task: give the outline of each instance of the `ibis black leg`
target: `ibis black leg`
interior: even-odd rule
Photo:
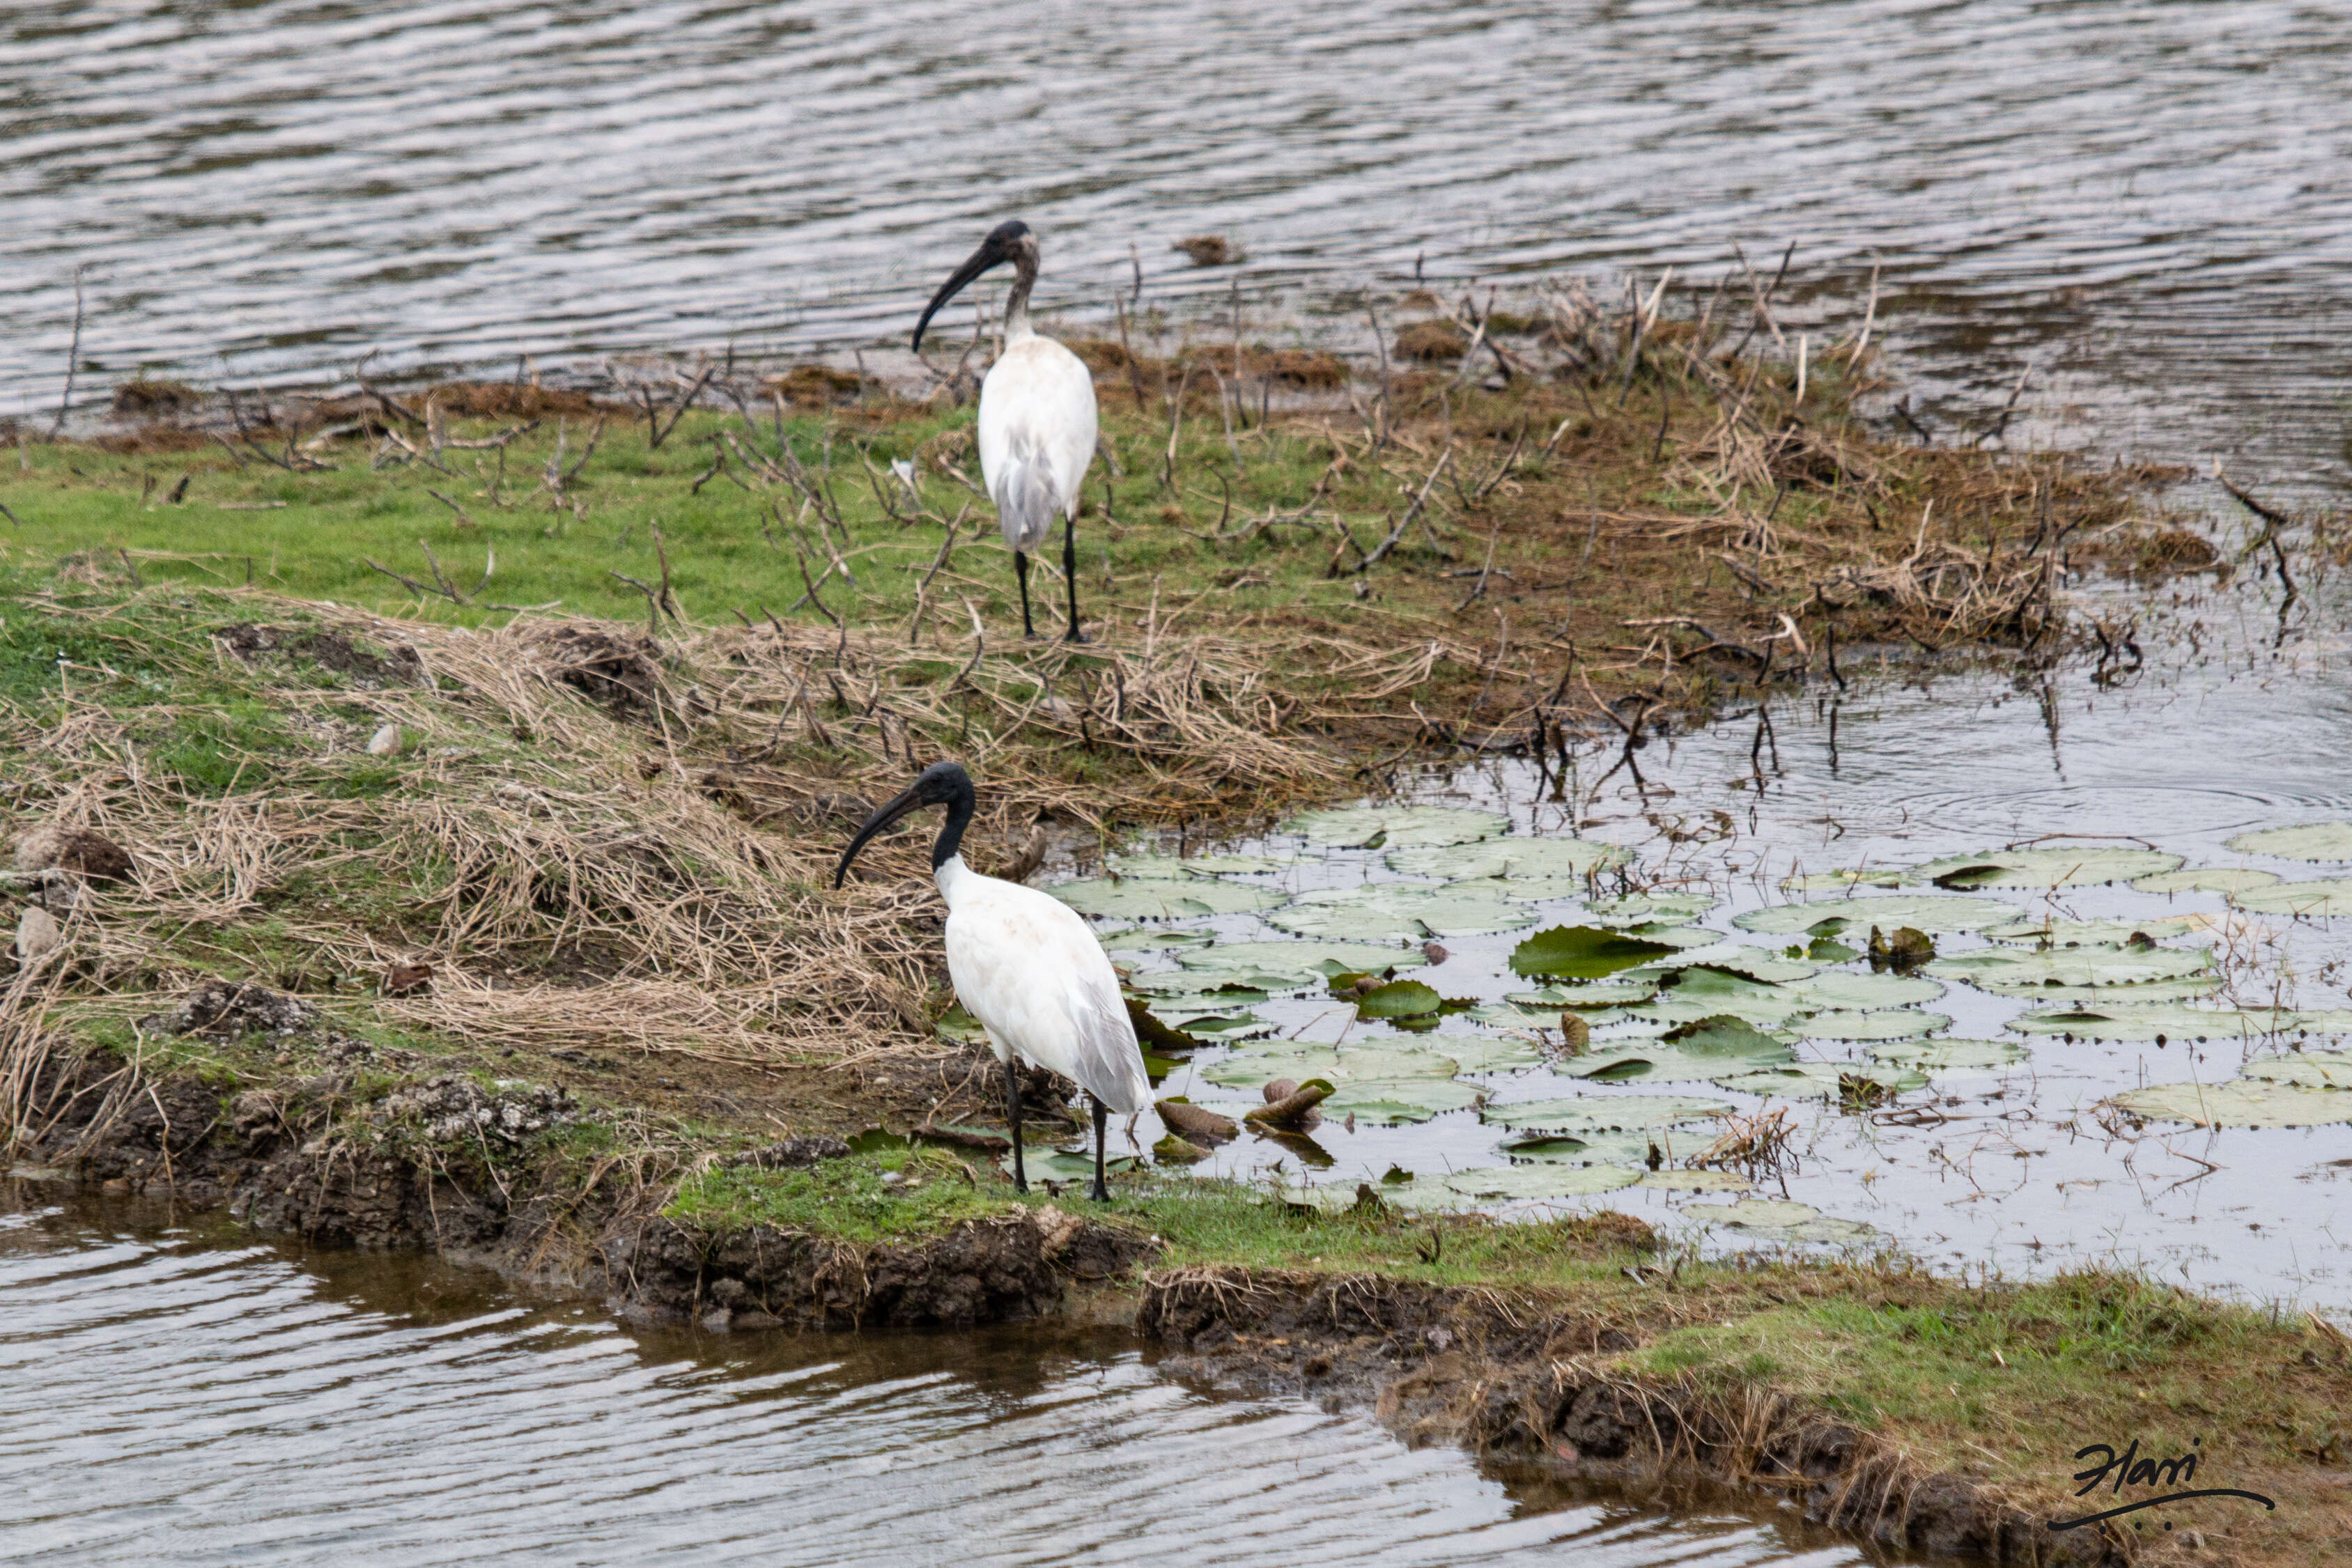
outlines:
[[[1016,1191],[1024,1193],[1028,1190],[1024,1160],[1019,1090],[1017,1070],[1013,1062],[1008,1059],[1004,1064],[1008,1126],[1013,1151],[1013,1173]]]
[[[1077,557],[1075,545],[1075,511],[1066,518],[1064,561],[1068,600],[1068,627],[1066,638],[1067,642],[1083,643],[1088,641],[1080,629],[1075,584],[1078,574]]]
[[[1025,553],[1017,549],[1013,553],[1024,616],[1024,638],[1034,639],[1035,635],[1032,621],[1031,607],[1027,586],[1029,565]]]
[[[1093,1114],[1096,1162],[1094,1181],[1090,1196],[1091,1201],[1108,1202],[1110,1197],[1106,1182],[1105,1163],[1105,1147],[1108,1110],[1100,1100],[1089,1094]]]

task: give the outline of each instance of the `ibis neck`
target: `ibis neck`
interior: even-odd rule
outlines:
[[[1037,265],[1034,255],[1024,255],[1017,263],[1014,280],[1007,299],[1004,333],[1005,340],[1010,343],[1034,335],[1029,316],[1029,300],[1037,275]]]
[[[943,884],[948,879],[947,868],[952,863],[961,869],[960,850],[961,841],[975,811],[975,794],[968,780],[947,802],[947,816],[935,842],[932,853],[933,870]]]

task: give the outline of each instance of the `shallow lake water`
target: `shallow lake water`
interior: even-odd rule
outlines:
[[[0,9],[0,408],[55,402],[73,316],[73,268],[87,264],[86,390],[142,364],[200,379],[341,374],[371,347],[397,368],[726,344],[762,352],[902,340],[921,301],[989,221],[1018,213],[1049,236],[1044,303],[1097,319],[1139,265],[1145,307],[1224,296],[1236,269],[1192,267],[1171,242],[1204,231],[1239,241],[1241,291],[1268,329],[1318,309],[1342,332],[1362,325],[1349,290],[1587,270],[1609,291],[1625,267],[1711,287],[1738,245],[1763,269],[1800,241],[1781,308],[1790,327],[1859,317],[1874,260],[1899,371],[1927,408],[1983,411],[2034,364],[2020,433],[2175,458],[2244,451],[2271,482],[2343,482],[2341,386],[2352,361],[2352,212],[2339,170],[2351,143],[2352,37],[2331,10],[2279,0],[2221,6],[2102,0],[1843,0],[1824,5],[1378,0],[1328,15],[1194,0],[1156,6],[1030,6],[1015,19],[971,1],[587,0],[504,5],[475,0],[211,0],[166,5],[50,0]]]
[[[1496,761],[1422,788],[1414,800],[1508,815],[1508,832],[1451,849],[1316,848],[1287,833],[1234,848],[1293,864],[1213,880],[1297,893],[1465,873],[1568,834],[1627,847],[1633,883],[1701,897],[1696,921],[1629,930],[1686,945],[1596,985],[1668,971],[1654,1002],[1608,1009],[1570,1001],[1591,1028],[1591,1055],[1562,1055],[1559,1002],[1511,1007],[1542,984],[1511,972],[1513,951],[1538,929],[1584,925],[1613,905],[1573,897],[1517,905],[1320,904],[1153,922],[1112,939],[1175,1021],[1194,1009],[1262,1020],[1173,1067],[1165,1088],[1239,1116],[1265,1077],[1336,1074],[1334,1107],[1370,1103],[1353,1122],[1328,1113],[1310,1148],[1244,1136],[1198,1166],[1348,1200],[1364,1180],[1395,1201],[1459,1207],[1496,1188],[1479,1207],[1528,1215],[1614,1207],[1709,1247],[1897,1247],[1948,1271],[2034,1274],[2089,1263],[2118,1263],[2198,1289],[2345,1310],[2352,1298],[2352,1030],[2346,922],[2278,912],[2283,888],[2344,875],[2345,865],[2233,848],[2238,834],[2352,817],[2341,651],[2316,638],[2274,649],[2223,623],[2246,600],[2224,594],[2169,627],[2179,652],[2117,680],[2080,665],[2021,676],[1981,672],[1874,679],[1771,700],[1767,728],[1752,713],[1643,747],[1639,785],[1611,753],[1581,755],[1560,800],[1526,760]],[[1439,966],[1398,947],[1399,975],[1480,1007],[1405,1024],[1364,1018],[1322,986],[1220,1009],[1171,959],[1213,984],[1222,949],[1332,912],[1348,934],[1381,936],[1419,910],[1448,954]],[[2281,878],[2239,894],[2144,891],[2092,869],[2063,886],[2063,864],[1996,885],[1787,889],[1792,875],[1979,861],[2018,843],[2063,856],[2129,854],[2132,876],[2180,861]],[[1661,1120],[1660,1094],[1747,1115],[1784,1106],[1797,1125],[1795,1170],[1738,1192],[1661,1190],[1722,1124]],[[2312,1082],[2280,1115],[2317,1124],[2205,1127],[2104,1111],[2108,1097],[2177,1083],[2236,1096],[2246,1065]],[[2072,921],[2116,921],[2096,944],[2036,953],[2030,928],[1999,942],[1934,918],[1990,899],[2066,943]],[[1664,1054],[1660,1029],[1722,1010],[1754,1024],[1756,1060]],[[1874,975],[1859,952],[1877,925],[1927,926],[1940,956],[1916,977]],[[1404,1124],[1383,1124],[1385,1098],[1415,1099],[1415,1059],[1452,1053],[1464,1069]],[[1874,1073],[1893,1092],[1882,1105],[1840,1107],[1838,1072]],[[1853,956],[1808,950],[1807,924],[1840,916]],[[1546,1178],[1587,1179],[1630,1183],[1591,1197],[1549,1197]],[[1150,949],[1181,928],[1216,933],[1209,947]],[[1588,1149],[1512,1148],[1549,1131],[1580,1137]],[[1827,1226],[1797,1210],[1727,1210],[1740,1197],[1803,1204]],[[1480,1072],[1474,1061],[1527,1041],[1521,1061]],[[1974,1041],[1957,1066],[1933,1060],[1942,1040]],[[1826,901],[1776,925],[1769,909],[1793,899]],[[1874,915],[1874,897],[1911,905],[1899,920]],[[1622,1061],[1622,1078],[1583,1078],[1597,1061]],[[1769,985],[1724,972],[1764,960]],[[1665,1170],[1643,1172],[1654,1143]]]
[[[534,1302],[486,1276],[419,1258],[301,1253],[175,1228],[154,1206],[45,1205],[39,1186],[0,1183],[0,1562],[32,1563],[615,1563],[677,1560],[773,1563],[1344,1563],[1503,1564],[1575,1563],[1581,1568],[1831,1568],[1865,1559],[1805,1531],[1720,1512],[1677,1518],[1609,1497],[1486,1477],[1459,1452],[1405,1448],[1363,1414],[1330,1414],[1300,1399],[1224,1396],[1162,1378],[1124,1336],[1020,1328],[977,1333],[709,1338],[622,1329],[595,1308]]]

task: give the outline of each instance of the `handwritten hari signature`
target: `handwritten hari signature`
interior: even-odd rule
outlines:
[[[2089,1444],[2073,1456],[2076,1460],[2099,1459],[2091,1469],[2076,1472],[2073,1479],[2084,1483],[2074,1495],[2084,1497],[2113,1478],[2111,1495],[2120,1497],[2126,1485],[2178,1487],[2195,1479],[2201,1438],[2193,1438],[2191,1453],[2161,1459],[2139,1457],[2139,1441],[2136,1437],[2120,1455],[2111,1444]],[[2233,1487],[2173,1490],[2128,1501],[2109,1509],[2072,1519],[2050,1521],[2047,1527],[2053,1531],[2075,1529],[2154,1507],[2199,1498],[2234,1497],[2257,1502],[2266,1510],[2275,1511],[2275,1502],[2261,1494]]]

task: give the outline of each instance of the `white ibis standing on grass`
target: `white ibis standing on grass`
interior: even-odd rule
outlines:
[[[944,760],[926,768],[910,788],[874,813],[849,844],[835,873],[837,888],[862,846],[886,828],[918,809],[944,804],[948,814],[931,852],[935,879],[948,907],[944,942],[950,974],[960,1001],[983,1025],[995,1057],[1003,1062],[1016,1189],[1026,1192],[1015,1058],[1074,1080],[1091,1099],[1096,1156],[1092,1198],[1108,1201],[1104,1168],[1107,1114],[1139,1113],[1150,1103],[1150,1084],[1113,965],[1081,915],[1044,892],[975,873],[960,859],[960,841],[975,810],[974,786],[961,765]]]
[[[1075,527],[1083,481],[1097,448],[1097,408],[1091,377],[1084,362],[1060,342],[1033,331],[1027,305],[1039,268],[1038,237],[1024,223],[1013,219],[999,225],[929,300],[914,331],[916,351],[934,314],[976,277],[1009,261],[1016,271],[1006,306],[1003,351],[983,380],[978,419],[978,439],[983,476],[1008,546],[1013,551],[1026,636],[1034,637],[1027,585],[1028,556],[1046,541],[1055,513],[1066,516],[1064,567],[1068,594],[1067,641],[1085,642],[1076,615]]]

